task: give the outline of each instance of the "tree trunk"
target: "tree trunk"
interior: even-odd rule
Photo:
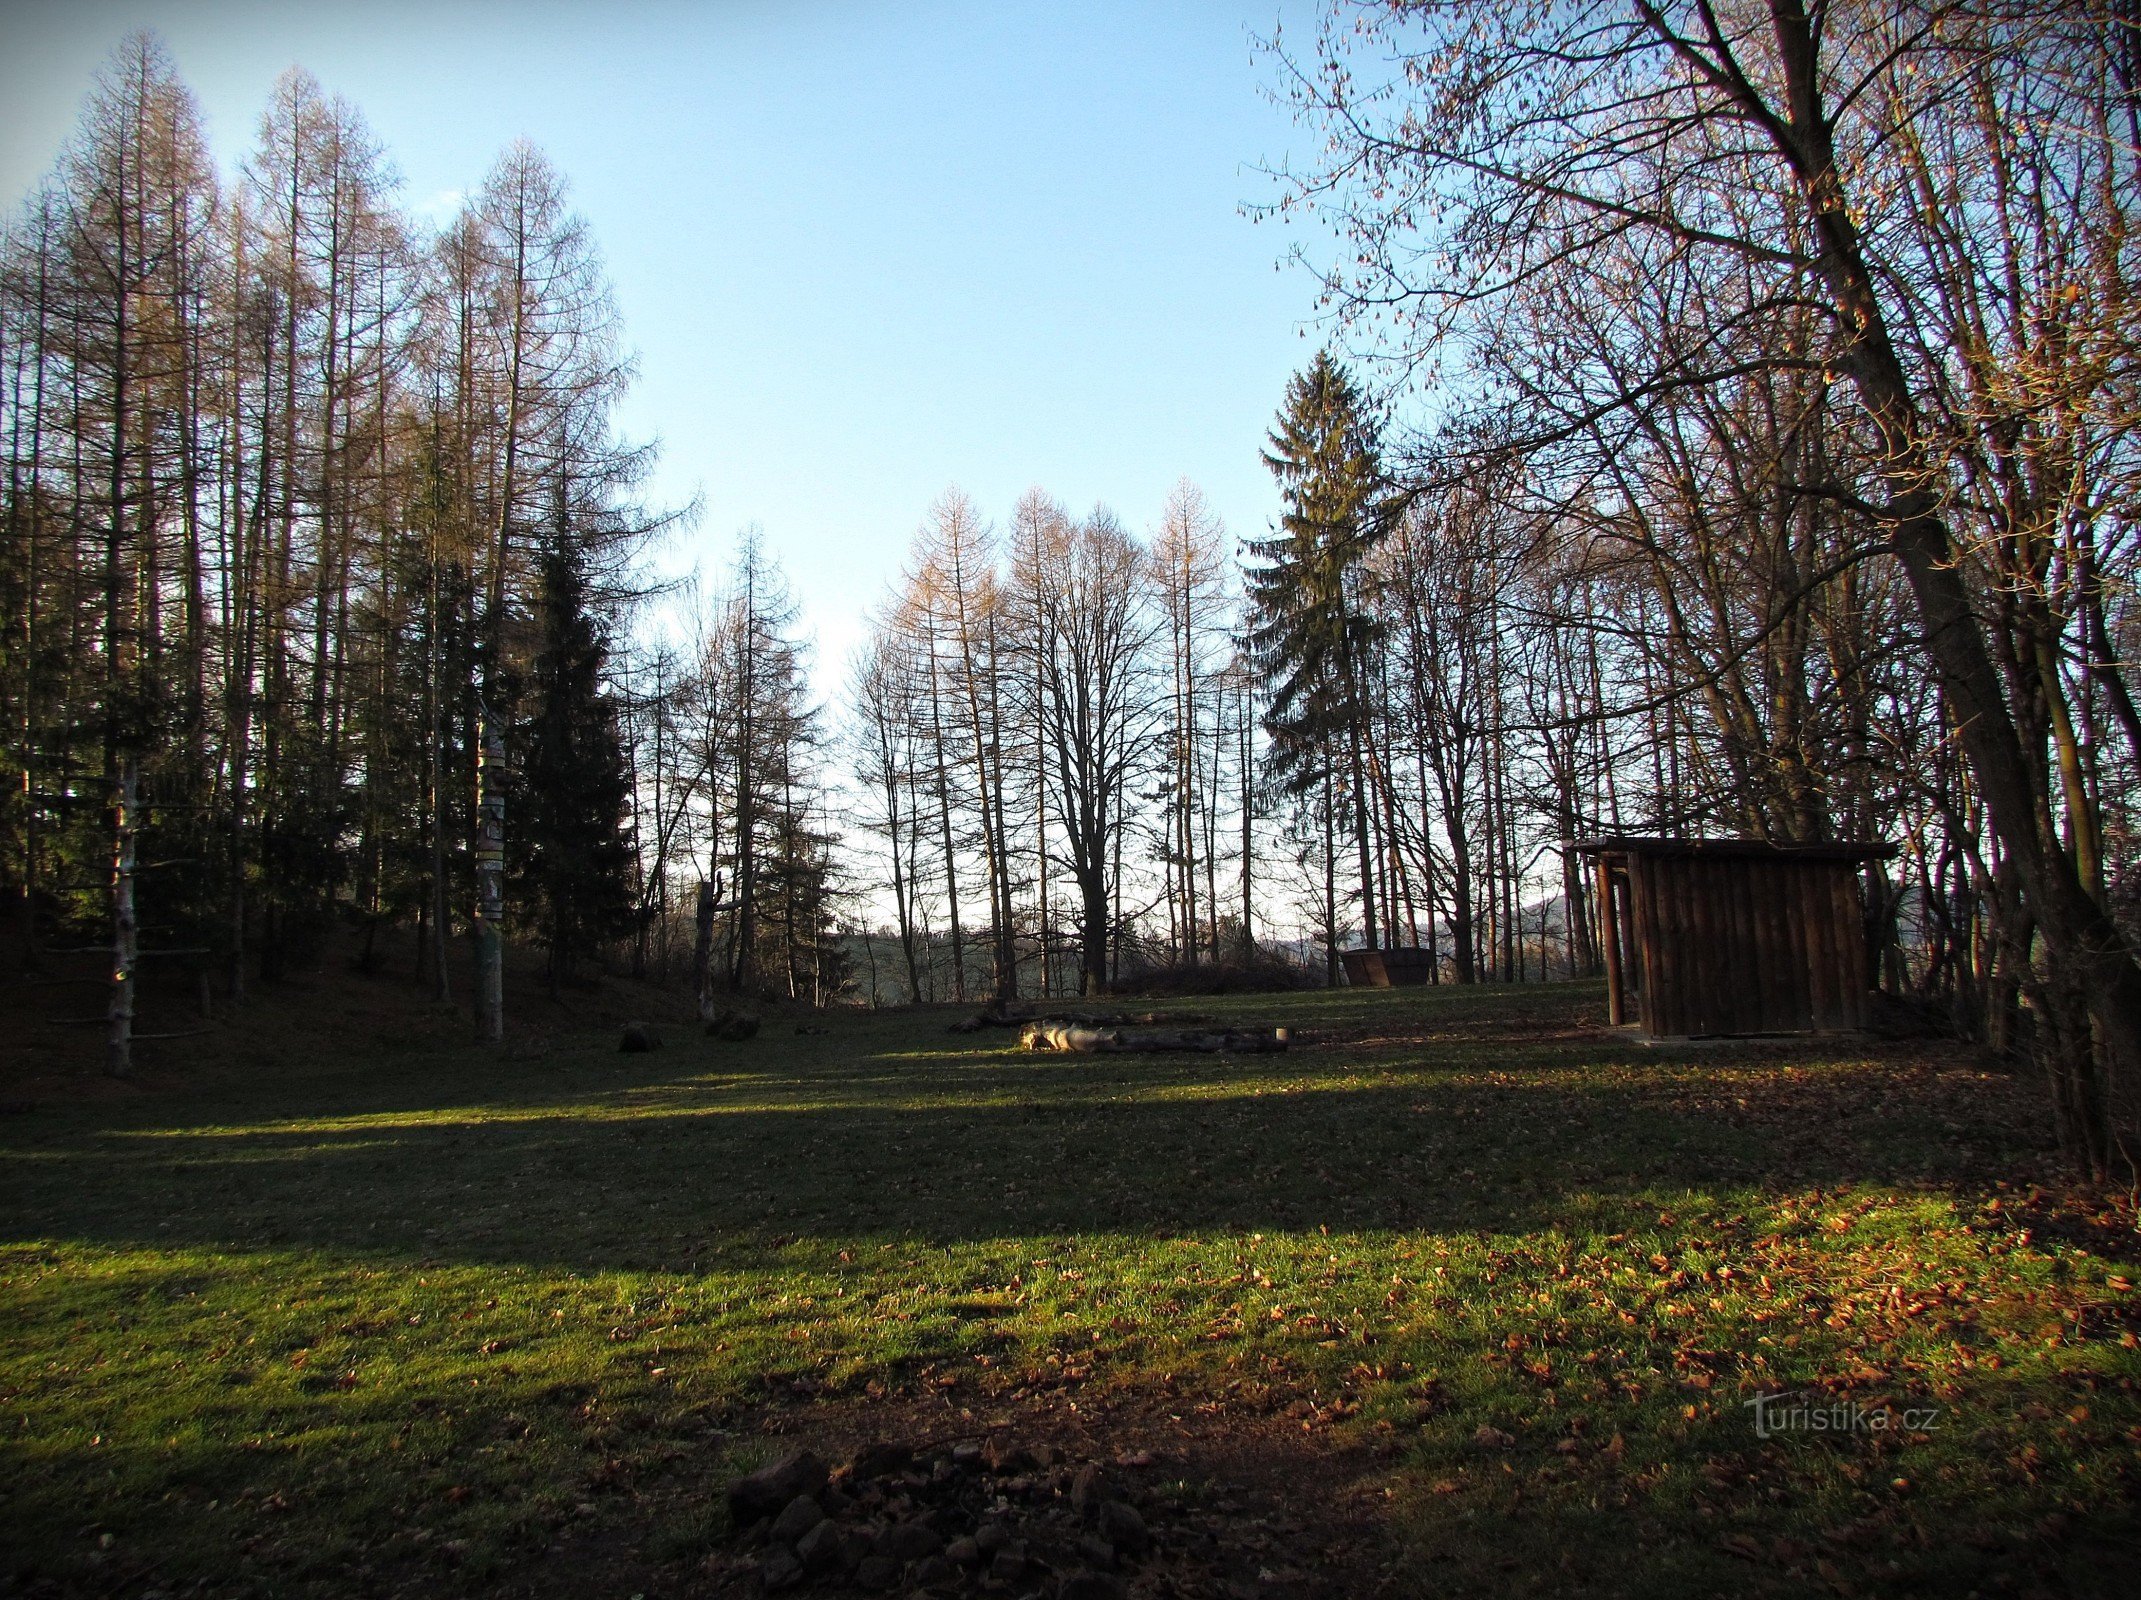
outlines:
[[[478,756],[476,867],[477,899],[477,962],[476,1005],[478,1038],[485,1043],[499,1043],[503,1036],[502,932],[505,810],[504,775],[505,750],[487,706],[482,711],[476,747]]]
[[[1088,997],[1105,994],[1109,986],[1109,907],[1104,870],[1097,865],[1089,865],[1078,873],[1082,899],[1081,956],[1081,992]]]
[[[112,862],[110,888],[112,962],[107,1026],[105,1071],[114,1078],[128,1078],[133,1070],[131,1052],[135,1006],[138,941],[134,886],[139,777],[139,759],[129,751],[121,758],[112,811]]]
[[[1937,672],[1973,774],[2007,858],[2014,863],[2035,916],[2055,982],[2080,995],[2112,1060],[2127,1072],[2141,1070],[2141,968],[2121,933],[2088,892],[2070,856],[2061,849],[2006,701],[1953,542],[1929,485],[1938,480],[1922,421],[1893,343],[1843,186],[1817,79],[1816,46],[1804,11],[1782,0],[1773,9],[1791,116],[1781,138],[1798,169],[1814,213],[1819,270],[1839,304],[1842,327],[1858,330],[1846,366],[1882,445],[1892,538],[1918,607],[1922,643]],[[2059,1045],[2060,1071],[2072,1080],[2060,1103],[2074,1110],[2072,1153],[2100,1173],[2109,1158],[2109,1137],[2096,1053],[2069,1036]]]
[[[703,1022],[710,1021],[715,1014],[714,953],[714,935],[719,905],[719,891],[714,882],[703,880],[698,885],[695,909],[695,939],[692,971],[698,1018]]]

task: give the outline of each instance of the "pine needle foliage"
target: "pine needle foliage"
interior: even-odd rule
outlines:
[[[1246,635],[1255,667],[1268,695],[1263,723],[1271,739],[1270,768],[1287,792],[1298,795],[1322,780],[1333,750],[1357,727],[1364,714],[1361,668],[1378,641],[1379,626],[1368,606],[1366,556],[1373,541],[1379,467],[1376,433],[1359,388],[1326,349],[1292,379],[1263,458],[1277,479],[1285,508],[1276,533],[1247,543],[1251,561],[1245,574],[1250,610]]]
[[[630,809],[630,782],[615,702],[602,688],[608,646],[590,606],[582,556],[572,541],[552,542],[541,557],[542,645],[533,665],[533,704],[522,771],[525,821],[519,829],[523,881],[549,952],[549,978],[553,990],[570,977],[577,959],[628,930],[632,920],[634,849],[625,824]]]

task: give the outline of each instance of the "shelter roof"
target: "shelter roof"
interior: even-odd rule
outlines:
[[[1756,839],[1693,839],[1627,835],[1616,835],[1564,841],[1563,848],[1589,855],[1619,854],[1652,858],[1684,858],[1790,860],[1817,862],[1859,862],[1889,858],[1898,852],[1896,845],[1884,842],[1775,843]]]

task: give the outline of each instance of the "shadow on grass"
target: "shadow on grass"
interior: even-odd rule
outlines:
[[[2060,1560],[2031,1529],[2069,1503],[2106,1538],[2128,1527],[2117,1431],[2135,1421],[2129,1391],[2097,1393],[2113,1328],[2041,1297],[2064,1267],[2006,1260],[1942,1221],[2045,1155],[2035,1096],[1956,1053],[1771,1047],[1661,1058],[1585,1027],[1596,992],[1258,997],[1170,1006],[1246,1022],[1312,1020],[1317,1040],[1280,1057],[1021,1055],[1003,1035],[947,1035],[944,1013],[838,1019],[830,1033],[619,1059],[593,1042],[534,1061],[325,1052],[272,1078],[0,1123],[0,1197],[26,1350],[9,1404],[44,1411],[17,1502],[56,1526],[74,1499],[145,1537],[264,1537],[231,1504],[242,1489],[287,1500],[293,1533],[248,1555],[266,1582],[360,1560],[405,1573],[433,1560],[412,1526],[475,1541],[468,1586],[510,1570],[570,1593],[558,1553],[591,1485],[666,1474],[684,1488],[595,1516],[697,1554],[709,1546],[703,1484],[727,1459],[702,1429],[808,1393],[955,1376],[972,1408],[1040,1406],[1078,1371],[1112,1359],[1125,1382],[1202,1384],[1210,1421],[1169,1399],[1194,1454],[1245,1428],[1278,1482],[1319,1478],[1327,1447],[1275,1408],[1355,1404],[1353,1428],[1388,1425],[1400,1520],[1427,1587],[1497,1593],[1514,1563],[1565,1590],[1804,1592],[1819,1570],[1769,1540],[1782,1524],[1872,1529],[1840,1559],[1864,1587],[1938,1585],[1985,1567],[2027,1573]],[[1896,1348],[1896,1382],[1945,1385],[1960,1422],[1908,1476],[1957,1475],[1899,1513],[1885,1456],[1752,1444],[1738,1383],[1825,1380]],[[1710,1232],[1775,1202],[1807,1212],[1779,1240]],[[2027,1373],[1977,1361],[2011,1325],[2041,1353]],[[1967,1279],[1986,1316],[1936,1331],[1943,1295]],[[2087,1355],[2048,1354],[2039,1323],[2068,1314]],[[1999,1560],[1961,1542],[1997,1524]],[[1998,1483],[1969,1475],[2038,1452]]]
[[[673,1050],[654,1067],[612,1067],[588,1053],[526,1067],[423,1065],[297,1079],[222,1106],[151,1103],[100,1115],[18,1119],[4,1152],[15,1235],[127,1244],[315,1248],[593,1271],[682,1265],[684,1249],[718,1245],[730,1266],[773,1236],[899,1236],[939,1243],[1088,1232],[1213,1233],[1292,1229],[1520,1233],[1571,1225],[1613,1226],[1618,1201],[1747,1185],[1934,1184],[1990,1174],[2019,1138],[2002,1096],[1929,1130],[1919,1074],[1837,1077],[1818,1055],[1778,1051],[1739,1061],[1661,1062],[1616,1041],[1495,1042],[1454,1033],[1392,1042],[1374,1030],[1421,1014],[1355,1002],[1317,1015],[1359,1023],[1370,1037],[1267,1057],[1039,1057],[943,1035],[935,1017],[853,1024],[835,1038]],[[1470,1001],[1427,1014],[1460,1025],[1485,1008]]]

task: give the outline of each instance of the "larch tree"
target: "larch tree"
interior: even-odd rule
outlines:
[[[169,604],[174,574],[199,573],[201,523],[188,513],[196,483],[185,423],[199,360],[217,192],[196,105],[154,37],[136,33],[100,74],[59,170],[62,251],[40,287],[59,307],[46,326],[65,396],[48,422],[66,434],[65,491],[78,545],[73,564],[83,586],[87,688],[56,753],[64,828],[79,839],[88,817],[77,800],[100,795],[111,964],[105,1067],[118,1076],[130,1072],[139,924],[134,862],[141,837],[159,832],[158,798],[174,804],[175,837],[190,836],[199,821],[185,807],[204,785],[183,763],[202,743],[182,721],[205,710],[195,698],[168,693],[172,678],[197,681],[197,661],[173,673],[174,659],[207,648],[201,591],[183,589],[175,630]]]
[[[1167,691],[1164,859],[1173,955],[1194,966],[1204,949],[1218,960],[1217,849],[1216,822],[1221,751],[1217,681],[1229,624],[1225,528],[1195,485],[1184,479],[1169,492],[1149,554],[1154,591],[1164,622]]]
[[[361,964],[376,963],[381,929],[413,916],[425,982],[446,996],[449,932],[466,923],[476,690],[509,702],[543,650],[541,548],[554,529],[568,533],[596,614],[612,620],[633,589],[632,554],[665,519],[636,500],[649,456],[611,433],[612,406],[629,375],[591,239],[564,206],[562,181],[529,147],[514,148],[479,201],[434,239],[400,209],[393,169],[357,111],[296,70],[280,79],[234,182],[218,182],[192,101],[153,36],[131,35],[110,58],[52,174],[0,237],[0,437],[8,451],[0,580],[7,607],[0,691],[11,768],[4,875],[29,951],[100,926],[112,952],[109,1063],[129,1065],[136,954],[186,961],[207,1006],[209,965],[227,968],[232,998],[308,955],[333,918],[362,925]]]

